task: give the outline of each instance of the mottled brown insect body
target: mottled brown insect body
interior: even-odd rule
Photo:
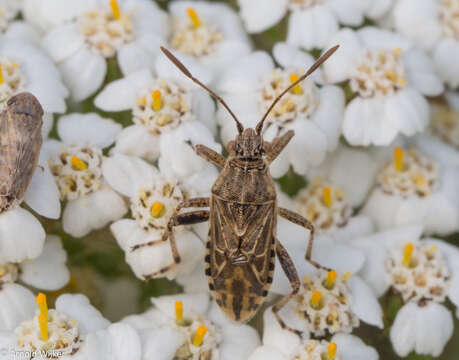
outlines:
[[[43,110],[37,99],[31,93],[20,93],[10,98],[5,109],[0,115],[0,213],[6,211],[14,205],[21,201],[26,191],[38,162],[39,155],[42,142],[42,134],[41,136]]]
[[[165,272],[181,261],[173,234],[173,227],[210,221],[205,258],[206,266],[205,271],[211,292],[218,305],[232,319],[238,321],[248,321],[263,303],[273,280],[276,255],[293,288],[292,293],[283,297],[272,309],[281,327],[297,333],[297,331],[286,326],[278,312],[300,288],[300,281],[290,256],[276,237],[278,215],[309,230],[310,236],[305,259],[318,268],[323,267],[311,260],[313,235],[313,226],[309,221],[298,214],[277,206],[275,186],[269,172],[269,166],[278,156],[295,134],[291,130],[269,142],[263,140],[262,135],[263,123],[270,112],[282,97],[323,63],[338,47],[334,47],[327,52],[301,77],[282,93],[275,100],[255,129],[245,129],[224,101],[192,75],[179,60],[174,57],[168,50],[161,48],[165,55],[189,78],[212,94],[227,110],[235,120],[239,135],[227,144],[229,156],[226,158],[203,145],[194,145],[190,143],[198,155],[223,169],[212,188],[210,198],[195,198],[184,201],[177,209],[177,214],[170,219],[167,230],[160,241],[170,241],[174,263],[153,274],[144,275],[146,279]],[[182,208],[209,208],[209,210],[196,210],[180,214]],[[134,250],[141,247],[154,245],[158,241],[136,246]]]
[[[276,228],[277,209],[275,188],[269,172],[268,164],[262,159],[248,163],[234,156],[230,156],[213,187],[210,202],[210,225],[206,257],[206,273],[211,291],[216,301],[223,310],[232,318],[239,321],[245,321],[251,318],[263,302],[271,284],[273,277],[275,254],[275,237],[273,232]],[[251,131],[256,135],[252,129],[246,129],[245,134]]]

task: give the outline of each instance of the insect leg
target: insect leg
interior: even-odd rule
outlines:
[[[284,135],[276,137],[272,142],[271,146],[271,150],[266,154],[266,157],[269,163],[272,163],[283,150],[294,136],[294,131],[292,130],[288,130]]]
[[[190,141],[186,142],[191,146],[196,153],[198,155],[203,158],[207,161],[212,163],[220,167],[224,167],[226,160],[224,156],[218,153],[204,145],[200,144],[194,145]]]
[[[185,208],[200,208],[209,207],[210,201],[211,200],[207,197],[200,197],[196,198],[192,198],[187,200],[182,201],[178,206],[176,210],[177,212],[182,209]]]
[[[312,223],[308,220],[302,216],[296,213],[284,208],[278,207],[278,214],[282,217],[293,223],[303,227],[310,231],[310,235],[306,252],[305,259],[314,266],[319,269],[323,269],[328,271],[331,270],[327,268],[314,261],[311,259],[313,246],[314,234],[314,227]]]
[[[181,262],[181,260],[173,232],[173,227],[181,225],[189,225],[207,221],[209,219],[210,213],[208,210],[199,210],[176,215],[170,219],[168,225],[167,229],[164,233],[161,240],[157,240],[153,242],[150,246],[158,243],[166,241],[168,238],[171,248],[174,263],[160,269],[152,274],[148,274],[143,276],[145,280],[150,279],[158,275],[163,274],[171,269]],[[141,244],[138,246],[144,247],[142,245],[149,246],[145,244]]]
[[[302,332],[298,330],[292,328],[286,325],[279,314],[279,311],[289,302],[291,298],[297,294],[300,288],[300,281],[296,270],[294,264],[286,250],[276,238],[276,253],[283,270],[287,277],[291,285],[292,289],[291,293],[283,297],[273,306],[272,310],[275,317],[282,329],[290,331],[294,333],[299,336],[301,336]]]

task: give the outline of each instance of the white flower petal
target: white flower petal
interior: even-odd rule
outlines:
[[[417,90],[421,93],[427,96],[436,96],[442,93],[444,89],[442,81],[440,79],[434,71],[434,65],[431,59],[427,55],[426,53],[419,49],[415,49],[404,53],[403,58],[407,72],[408,82]]]
[[[83,237],[91,231],[102,228],[110,222],[121,218],[128,210],[124,200],[115,192],[109,188],[103,188],[82,198],[69,201],[65,207],[62,220],[64,231],[75,237]]]
[[[12,283],[10,284],[3,284],[0,293],[0,331],[7,330],[11,331],[23,321],[31,318],[34,316],[36,308],[36,302],[34,294],[26,288],[17,284]]]
[[[116,153],[112,156],[105,159],[102,165],[103,174],[105,179],[112,188],[126,196],[132,196],[139,186],[152,182],[158,175],[157,169],[143,160],[138,158]]]
[[[24,196],[24,201],[35,211],[39,214],[48,218],[55,219],[59,219],[61,208],[59,196],[59,192],[53,177],[47,165],[42,165],[41,167],[37,167],[32,178],[28,188]]]
[[[32,259],[38,257],[42,251],[46,235],[41,223],[29,212],[19,207],[16,207],[0,214],[0,263],[7,262],[13,262],[17,263],[27,259]]]
[[[455,65],[459,58],[459,41],[452,39],[445,39],[440,41],[434,52],[433,57],[435,64],[436,69],[441,78],[447,83],[450,87],[455,88],[459,85],[459,71]]]
[[[222,360],[246,360],[260,344],[260,340],[257,331],[253,328],[247,325],[230,325],[222,328],[222,332],[223,342],[220,346],[220,355]]]
[[[348,104],[345,112],[343,124],[343,135],[350,144],[356,146],[367,146],[371,144],[378,145],[387,145],[395,138],[400,126],[393,118],[385,114],[385,103],[383,99],[379,97],[375,98],[364,98],[356,97]],[[400,105],[389,108],[394,108],[399,109]],[[394,99],[393,103],[397,104]]]
[[[142,331],[140,334],[142,341],[142,348],[143,360],[168,360],[172,359],[180,346],[185,343],[186,339],[184,334],[175,329],[165,326],[164,328]]]
[[[150,161],[156,161],[160,153],[159,143],[160,137],[149,132],[147,128],[141,125],[132,125],[124,128],[118,135],[115,146],[111,151],[112,154],[120,153],[131,156],[140,157]]]
[[[409,88],[404,89],[399,91],[393,96],[387,98],[385,109],[386,113],[383,120],[385,122],[390,119],[393,124],[398,127],[400,132],[405,135],[410,136],[418,132],[423,131],[429,121],[429,106],[425,98],[420,93],[413,89]]]
[[[111,338],[113,359],[116,360],[124,360],[126,359],[139,360],[142,358],[141,351],[141,345],[140,338],[136,331],[130,326],[126,324],[120,323],[116,323],[109,326],[107,330]]]
[[[81,101],[87,98],[98,90],[104,81],[107,69],[107,65],[105,59],[101,56],[92,52],[87,48],[83,47],[60,64],[60,68],[65,82],[71,90],[72,96],[74,101]]]
[[[140,70],[144,68],[153,69],[155,64],[155,59],[148,50],[143,47],[139,41],[134,41],[123,46],[118,50],[117,57],[119,66],[123,75],[128,75]],[[157,40],[158,49],[162,42],[157,37],[153,36],[152,39]]]
[[[259,33],[271,27],[276,24],[286,15],[288,0],[238,0],[238,4],[240,8],[240,14],[245,24],[246,29],[250,33]]]
[[[354,335],[346,334],[342,333],[338,333],[332,337],[331,341],[337,344],[338,354],[344,360],[378,360],[379,358],[378,354],[374,348],[366,345],[361,339]]]
[[[403,52],[411,49],[412,45],[411,41],[405,38],[400,34],[376,27],[372,26],[368,26],[361,29],[357,32],[359,37],[364,45],[371,50],[376,49],[380,49],[387,50],[391,51],[399,47]]]
[[[352,26],[357,26],[361,25],[364,19],[364,12],[368,6],[368,0],[330,0],[327,4],[329,5],[333,12],[337,17],[340,23],[345,25]]]
[[[243,57],[235,61],[232,66],[228,67],[221,75],[216,86],[217,90],[221,93],[227,92],[239,94],[250,93],[258,89],[261,77],[266,73],[274,69],[274,63],[270,56],[266,52],[256,51],[248,55]]]
[[[64,294],[57,298],[55,306],[56,310],[67,315],[72,319],[76,320],[78,323],[79,330],[84,334],[100,330],[105,329],[109,326],[110,322],[102,316],[102,315],[95,307],[91,305],[88,298],[81,294]]]
[[[54,291],[59,289],[67,284],[70,278],[70,273],[66,266],[67,255],[62,246],[60,238],[54,235],[48,235],[47,239],[43,248],[42,254],[36,259],[26,261],[21,264],[21,272],[20,277],[23,282],[34,287],[41,289]]]
[[[99,108],[105,111],[122,111],[132,109],[136,102],[138,94],[138,92],[148,85],[153,80],[150,69],[142,69],[123,78],[109,83],[97,96],[94,100],[94,104]]]
[[[334,34],[338,31],[339,25],[335,16],[327,6],[317,5],[309,9],[292,13],[289,20],[287,38],[287,42],[309,50],[316,48],[325,48],[327,44]]]
[[[58,27],[57,27],[50,31],[43,39],[43,45],[54,61],[59,62],[63,61],[77,52],[84,44],[84,38],[79,31],[77,23],[69,23]]]
[[[422,355],[430,355],[437,357],[441,354],[446,344],[451,337],[453,332],[453,319],[450,311],[443,306],[433,302],[429,302],[424,306],[420,306],[415,303],[409,303],[403,306],[399,311],[390,332],[390,337],[395,351],[399,356],[404,357],[408,355],[413,350]]]
[[[87,113],[83,114],[77,113],[73,113],[61,117],[57,124],[57,130],[60,138],[67,144],[78,144],[85,143],[89,145],[94,145],[100,148],[104,148],[109,146],[114,142],[116,137],[122,131],[122,126],[111,119],[101,117],[101,116],[96,113]]]
[[[384,327],[382,319],[383,317],[383,312],[375,294],[371,288],[361,279],[357,276],[352,276],[348,281],[352,294],[352,302],[351,306],[352,310],[360,319],[368,324],[382,328]]]
[[[289,360],[287,357],[276,349],[268,345],[264,345],[262,346],[257,348],[251,355],[248,359],[249,360]]]

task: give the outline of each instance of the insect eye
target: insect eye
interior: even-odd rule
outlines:
[[[242,150],[240,145],[238,144],[236,144],[235,148],[235,152],[238,153],[242,152],[240,151]]]

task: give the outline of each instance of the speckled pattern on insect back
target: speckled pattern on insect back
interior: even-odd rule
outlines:
[[[6,109],[0,115],[0,213],[5,211],[21,201],[26,191],[38,162],[42,140],[42,134],[41,136],[43,110],[37,99],[31,93],[21,93],[12,97],[8,100]]]

